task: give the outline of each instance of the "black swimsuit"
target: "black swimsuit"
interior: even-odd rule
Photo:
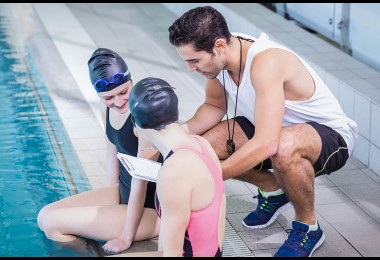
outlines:
[[[106,134],[110,142],[114,144],[119,152],[127,154],[133,156],[137,156],[138,142],[138,138],[134,135],[133,128],[133,124],[130,115],[127,119],[124,125],[118,130],[114,129],[110,124],[109,119],[109,109],[107,106],[106,117]],[[120,204],[128,204],[131,188],[131,180],[132,178],[128,171],[124,168],[119,161],[120,172],[119,181],[119,186]],[[144,207],[150,208],[154,209],[154,197],[156,188],[156,184],[153,182],[148,182],[146,197]],[[158,161],[162,163],[162,157],[160,154]]]

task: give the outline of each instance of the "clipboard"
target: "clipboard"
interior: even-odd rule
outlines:
[[[135,157],[122,153],[118,152],[117,155],[118,158],[124,167],[130,174],[132,176],[136,178],[148,181],[155,182],[156,182],[158,173],[160,168],[161,168],[161,163],[147,159]]]

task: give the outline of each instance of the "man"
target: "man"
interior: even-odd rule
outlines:
[[[222,162],[223,179],[236,178],[258,186],[258,204],[256,209],[243,219],[243,225],[250,228],[262,228],[270,225],[285,208],[293,205],[295,210],[295,220],[288,238],[274,256],[310,256],[323,243],[325,236],[319,225],[314,212],[314,177],[329,174],[343,167],[352,152],[357,135],[357,124],[346,116],[338,102],[326,85],[309,65],[298,55],[287,48],[272,41],[263,33],[257,38],[241,33],[231,34],[224,18],[218,11],[209,6],[193,8],[186,12],[169,27],[169,40],[176,48],[179,55],[188,65],[190,71],[197,71],[206,77],[205,102],[199,107],[194,116],[181,127],[190,133],[203,135],[212,145]],[[235,118],[229,119],[227,114],[228,94],[234,104]],[[227,120],[221,121],[226,114]]]

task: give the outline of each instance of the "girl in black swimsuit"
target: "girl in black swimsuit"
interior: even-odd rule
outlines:
[[[109,177],[109,184],[102,188],[81,193],[52,203],[42,208],[38,215],[38,225],[48,238],[73,247],[81,241],[80,237],[104,241],[103,249],[107,252],[113,253],[120,252],[129,248],[133,241],[145,240],[158,236],[160,220],[155,211],[154,204],[155,183],[134,179],[120,163],[116,155],[119,152],[135,156],[140,156],[162,162],[162,158],[157,151],[139,151],[138,148],[143,146],[134,134],[128,105],[130,92],[133,86],[131,75],[127,65],[120,55],[110,49],[99,48],[93,52],[88,62],[89,71],[91,82],[101,101],[101,114],[105,124],[107,153],[106,158],[106,170]]]

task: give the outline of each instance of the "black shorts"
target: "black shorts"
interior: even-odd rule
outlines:
[[[338,170],[344,166],[349,157],[348,150],[346,143],[342,136],[337,132],[331,128],[327,126],[313,122],[305,122],[310,125],[317,131],[321,138],[322,142],[322,148],[321,153],[319,157],[313,166],[315,173],[316,177],[321,175],[328,174],[328,175]],[[255,131],[255,127],[249,120],[242,116],[236,117],[236,121],[242,129],[246,135],[249,140],[254,136]],[[269,158],[262,162],[258,165],[253,168],[261,170],[268,169],[272,169],[272,164],[270,158]]]
[[[327,126],[313,122],[305,122],[312,126],[319,134],[321,138],[322,142],[322,148],[321,153],[317,161],[313,165],[316,177],[321,175],[328,174],[328,175],[338,170],[344,166],[349,157],[347,144],[341,135],[337,132],[331,128]]]

